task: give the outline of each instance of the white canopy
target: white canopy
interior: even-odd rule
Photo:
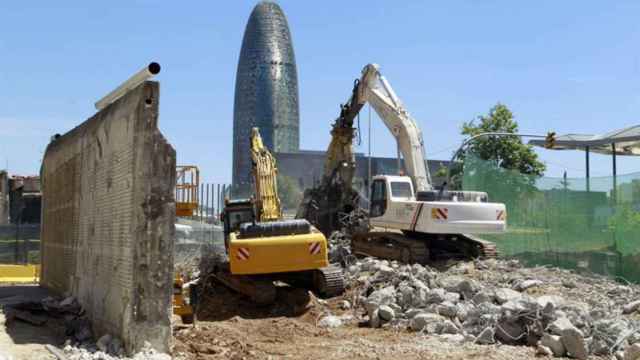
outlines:
[[[640,124],[623,129],[614,131],[601,135],[573,134],[569,134],[557,136],[553,149],[558,150],[580,150],[593,152],[610,155],[614,153],[614,147],[616,155],[621,155],[640,156]],[[534,139],[529,141],[530,145],[545,147],[545,140],[541,139]]]

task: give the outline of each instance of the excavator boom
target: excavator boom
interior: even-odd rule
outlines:
[[[251,136],[251,156],[253,163],[253,171],[255,190],[255,201],[257,221],[265,222],[282,220],[282,212],[280,200],[277,191],[277,171],[276,162],[272,154],[267,150],[262,141],[258,128],[253,128]]]
[[[486,193],[478,192],[434,190],[426,162],[422,133],[416,122],[408,112],[376,64],[369,64],[363,68],[361,77],[356,81],[348,102],[341,106],[340,115],[333,125],[331,142],[327,151],[323,180],[318,187],[307,190],[297,215],[312,222],[327,235],[336,230],[343,229],[352,234],[352,250],[357,253],[393,258],[407,262],[424,261],[436,253],[449,257],[460,254],[464,257],[495,256],[495,245],[464,233],[502,233],[506,226],[506,213],[504,204],[488,202]],[[365,103],[369,103],[393,135],[403,156],[406,176],[380,175],[373,177],[368,211],[363,220],[362,212],[352,212],[359,207],[358,196],[352,184],[355,168],[353,145],[354,132],[353,121]],[[362,221],[370,227],[363,231]]]

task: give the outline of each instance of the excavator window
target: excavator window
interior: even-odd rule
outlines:
[[[384,180],[375,180],[372,184],[371,206],[370,213],[370,217],[378,217],[383,215],[386,209],[386,184]]]
[[[407,182],[400,182],[396,181],[390,183],[391,187],[391,193],[392,197],[396,198],[400,198],[411,199],[413,196],[413,192],[411,186],[411,184]]]

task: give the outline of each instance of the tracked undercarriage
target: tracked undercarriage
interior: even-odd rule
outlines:
[[[275,282],[282,282],[292,286],[307,289],[312,291],[320,297],[330,297],[338,295],[344,292],[344,280],[341,266],[332,265],[318,269],[305,271],[259,275],[234,275],[230,272],[228,263],[222,263],[216,267],[213,273],[215,280],[232,289],[248,297],[257,304],[262,305],[268,305],[274,303],[276,299],[277,291]]]
[[[431,261],[453,259],[496,258],[498,254],[494,243],[466,234],[429,234],[413,232],[404,232],[397,230],[387,230],[380,228],[375,228],[369,232],[354,234],[351,241],[351,249],[354,254],[365,256],[371,256],[391,260],[396,260],[405,263],[418,263],[423,264]]]

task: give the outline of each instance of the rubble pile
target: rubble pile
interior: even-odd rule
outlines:
[[[355,307],[361,310],[360,315],[372,327],[408,329],[440,337],[449,341],[459,343],[526,345],[537,347],[538,354],[570,357],[584,359],[591,355],[612,355],[625,360],[640,359],[640,287],[636,285],[624,285],[602,276],[592,275],[586,276],[562,269],[543,267],[525,268],[515,260],[491,260],[461,262],[440,271],[430,267],[417,264],[410,265],[371,258],[353,261],[345,270],[345,278],[356,294]]]
[[[118,339],[110,338],[110,335],[106,335],[100,338],[94,346],[85,344],[79,347],[78,346],[66,345],[61,354],[68,360],[171,360],[172,356],[165,354],[156,352],[147,342],[142,350],[131,357],[124,357],[121,352],[119,354],[115,354],[111,349],[113,345],[113,341]],[[115,347],[121,345],[118,343]]]
[[[109,334],[102,335],[96,342],[92,329],[91,323],[84,310],[75,297],[71,296],[64,298],[47,297],[41,300],[37,301],[19,296],[3,299],[2,304],[2,310],[5,314],[7,327],[14,321],[22,321],[37,326],[49,326],[63,329],[66,339],[62,350],[50,344],[46,345],[47,350],[59,359],[76,360],[92,360],[96,359],[107,360],[168,360],[172,358],[168,355],[156,352],[149,344],[141,351],[130,358],[125,356],[124,345],[120,339]]]

